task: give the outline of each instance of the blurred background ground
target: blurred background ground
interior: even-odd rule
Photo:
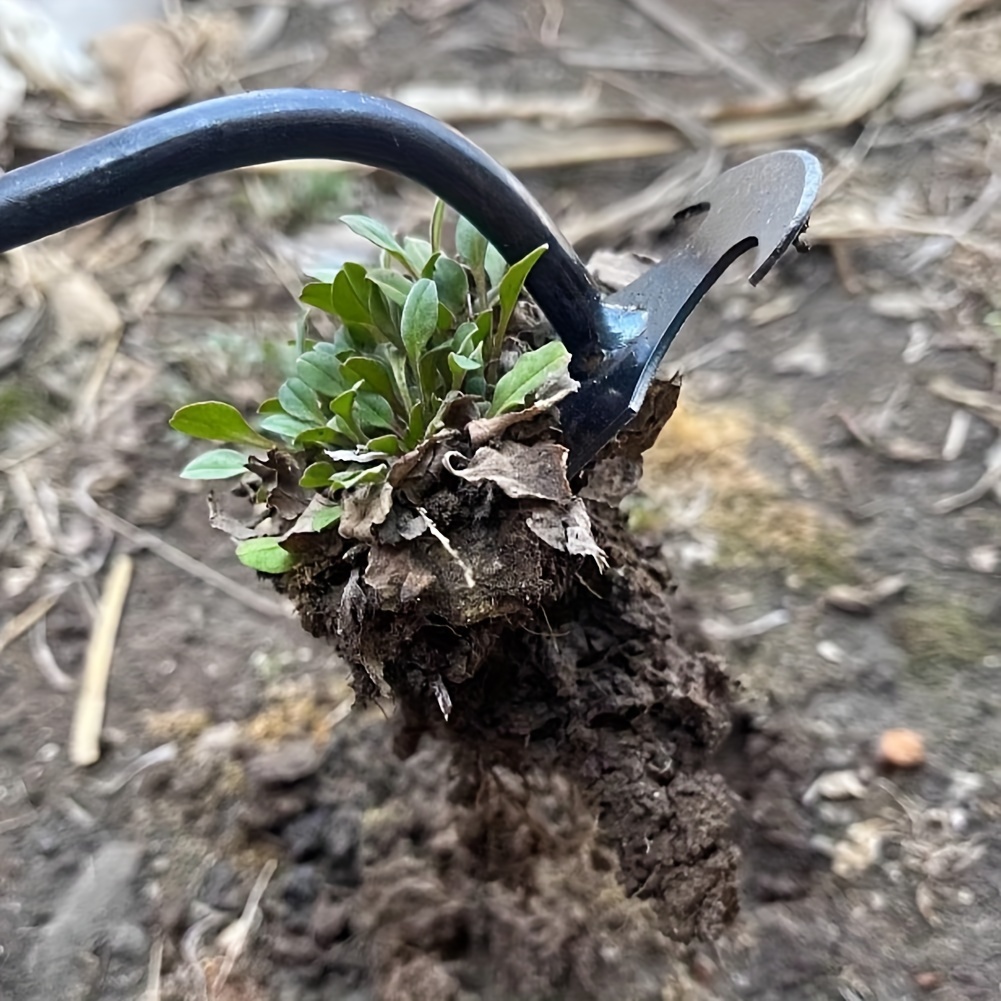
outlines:
[[[747,711],[720,764],[743,799],[747,857],[743,912],[728,937],[690,950],[687,971],[665,979],[665,996],[774,999],[986,998],[998,996],[1001,905],[1001,683],[1001,234],[997,87],[1001,80],[1001,4],[950,0],[708,0],[696,10],[659,0],[399,0],[302,3],[0,0],[0,125],[6,168],[76,145],[157,109],[221,93],[270,86],[333,86],[391,94],[448,119],[521,174],[583,251],[658,253],[685,194],[728,164],[769,149],[802,145],[822,158],[828,177],[809,233],[814,252],[785,260],[758,290],[736,280],[718,287],[685,328],[670,361],[686,373],[681,408],[650,455],[642,491],[628,503],[635,527],[665,548],[679,581],[678,613],[727,656]],[[377,742],[381,717],[348,720],[344,671],[232,557],[230,541],[208,527],[203,486],[177,480],[190,449],[165,423],[177,404],[216,396],[250,406],[283,371],[301,271],[365,252],[335,219],[343,211],[367,211],[404,230],[428,217],[429,196],[399,179],[336,165],[301,164],[212,178],[2,258],[0,276],[0,995],[12,998],[371,997],[364,957],[331,972],[310,949],[344,935],[331,900],[321,929],[306,830],[269,837],[277,811],[323,811],[321,789],[347,780],[321,751],[347,726]],[[106,571],[125,553],[132,571],[113,663],[100,762],[82,771],[68,761],[69,729],[94,618],[114,600]],[[306,803],[248,785],[243,761],[317,783]],[[897,727],[915,731],[924,746],[905,771],[880,763],[880,739]],[[417,772],[365,777],[377,755],[352,757],[358,786],[418,782]],[[382,997],[410,997],[405,985],[381,985]],[[310,928],[296,927],[294,913],[313,907]],[[376,808],[355,788],[366,824]]]

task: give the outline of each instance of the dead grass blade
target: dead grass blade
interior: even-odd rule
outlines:
[[[929,391],[939,397],[964,407],[973,412],[996,427],[1001,428],[1001,394],[966,387],[945,376],[932,378],[928,385]]]
[[[277,862],[271,859],[264,864],[251,890],[240,918],[220,934],[219,939],[225,942],[225,954],[222,965],[212,987],[213,995],[221,990],[231,974],[236,962],[245,950],[253,930],[259,911],[261,900],[267,887],[277,868]]]
[[[69,759],[75,766],[85,766],[95,763],[100,757],[100,738],[106,706],[107,685],[119,626],[132,575],[133,563],[129,555],[121,554],[114,560],[104,587],[87,651],[80,689],[71,729],[69,748]]]
[[[52,609],[60,599],[62,592],[40,597],[24,610],[5,623],[0,630],[0,654],[8,646],[30,629]]]
[[[81,482],[75,487],[74,496],[78,507],[85,514],[135,545],[150,551],[179,569],[259,613],[274,618],[289,618],[292,614],[289,604],[272,600],[247,588],[173,546],[152,533],[141,529],[97,504],[88,491],[86,482]]]

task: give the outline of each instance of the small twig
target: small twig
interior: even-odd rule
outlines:
[[[454,548],[449,540],[437,527],[426,510],[418,505],[417,509],[427,523],[428,530],[463,570],[466,586],[471,589],[476,586],[475,578],[469,565],[465,562]]]
[[[50,611],[63,595],[61,590],[60,592],[39,598],[24,610],[4,624],[0,631],[0,654],[9,645],[26,632]]]
[[[82,512],[138,547],[145,548],[179,569],[247,606],[254,611],[270,617],[289,618],[292,614],[287,604],[276,602],[254,592],[164,541],[152,533],[141,529],[115,514],[101,507],[90,495],[85,481],[77,484],[74,494],[77,505]]]
[[[666,33],[676,38],[699,53],[710,63],[716,66],[737,82],[745,85],[765,97],[776,99],[784,95],[787,90],[763,71],[746,60],[740,60],[733,54],[721,48],[700,25],[665,0],[628,0],[632,5]]]
[[[117,633],[132,576],[132,560],[127,554],[120,554],[113,563],[103,590],[97,616],[88,647],[82,679],[71,730],[69,757],[73,765],[84,766],[92,764],[100,759],[100,738],[106,706],[107,686]]]
[[[224,986],[234,967],[237,960],[245,949],[253,929],[263,895],[277,867],[277,862],[273,859],[267,861],[262,868],[251,890],[240,918],[220,935],[220,939],[226,937],[226,952],[219,972],[213,984],[213,993],[218,992]]]

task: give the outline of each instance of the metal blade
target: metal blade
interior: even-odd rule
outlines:
[[[754,249],[751,283],[756,285],[805,227],[823,175],[817,159],[802,151],[782,151],[757,157],[728,171],[693,196],[692,207],[679,214],[682,218],[705,207],[699,224],[667,258],[605,302],[608,320],[604,359],[577,392],[560,404],[564,434],[570,449],[570,473],[576,473],[639,412],[648,389],[663,358],[685,320],[707,291],[738,258]]]

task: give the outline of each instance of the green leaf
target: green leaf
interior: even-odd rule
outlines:
[[[340,217],[340,221],[355,233],[372,243],[377,247],[394,255],[405,256],[403,248],[396,239],[392,233],[383,223],[366,216],[353,214]]]
[[[384,478],[388,469],[387,465],[381,465],[359,468],[354,468],[335,473],[331,480],[331,489],[348,489],[366,483],[378,482]]]
[[[449,367],[452,372],[470,372],[476,370],[482,366],[480,362],[473,358],[461,355],[451,351],[448,356],[448,361]]]
[[[328,269],[324,268],[311,268],[305,275],[318,283],[328,284],[332,282],[336,274],[338,269],[332,268]]]
[[[307,284],[301,293],[299,299],[304,305],[316,307],[325,312],[337,315],[333,304],[332,291],[332,281],[330,282],[316,282]]]
[[[285,381],[279,389],[278,396],[279,402],[286,413],[295,418],[313,426],[324,426],[325,420],[317,396],[303,380],[295,376]]]
[[[440,302],[444,304],[455,316],[462,315],[466,308],[468,295],[468,282],[465,269],[455,261],[443,256],[437,259],[434,269],[434,280],[437,287]]]
[[[406,412],[398,396],[391,371],[383,361],[370,356],[353,356],[343,363],[344,371],[355,380],[361,380],[369,390],[385,399],[395,411],[406,417]]]
[[[347,215],[341,217],[341,221],[353,231],[378,247],[409,269],[410,265],[404,249],[385,225],[378,221],[362,215]]]
[[[456,328],[452,341],[453,349],[459,354],[471,356],[473,350],[481,345],[484,339],[484,333],[471,321],[467,321]]]
[[[404,417],[409,414],[413,404],[413,396],[408,378],[408,368],[406,354],[394,351],[388,354],[388,360],[393,374],[394,380],[403,404],[405,412]]]
[[[279,413],[269,413],[262,419],[261,424],[263,429],[278,435],[290,441],[295,441],[304,433],[315,429],[314,425],[300,421],[283,412]]]
[[[419,357],[438,327],[438,298],[435,283],[429,279],[420,279],[413,286],[406,299],[401,320],[401,332],[407,353],[415,370],[418,368]]]
[[[447,344],[423,352],[418,360],[418,370],[422,399],[428,404],[429,408],[436,408],[439,402],[433,397],[440,395],[439,391],[445,388],[442,384],[447,376],[446,357],[449,348]]]
[[[496,386],[488,416],[495,416],[525,405],[527,397],[545,385],[566,375],[571,357],[563,343],[557,340],[522,355],[511,370],[501,377]]]
[[[507,262],[503,256],[492,244],[488,244],[484,260],[484,267],[491,286],[495,287],[499,285],[505,274],[508,268]]]
[[[325,426],[320,428],[314,427],[310,427],[296,435],[293,441],[293,445],[297,448],[302,448],[311,444],[329,445],[339,443],[339,438],[336,432],[330,428]]]
[[[367,303],[367,268],[358,262],[344,262],[341,270],[346,277],[359,302],[363,303]]]
[[[389,455],[398,455],[401,451],[401,443],[399,438],[394,434],[389,434],[371,439],[368,443],[368,448],[372,451],[380,452]]]
[[[199,456],[190,461],[180,473],[181,478],[196,480],[204,480],[225,479],[241,475],[247,471],[246,464],[246,456],[239,452],[229,449],[215,449]]]
[[[237,409],[230,404],[214,401],[192,404],[182,407],[174,413],[169,422],[173,429],[193,437],[208,440],[243,444],[257,447],[270,448],[273,443],[252,429]]]
[[[549,245],[542,245],[511,266],[500,282],[499,289],[500,317],[497,330],[494,336],[494,346],[499,350],[510,319],[531,268],[547,249]]]
[[[424,278],[433,278],[437,262],[441,256],[440,252],[435,252],[428,259],[420,273],[419,277]]]
[[[311,389],[328,397],[336,396],[346,388],[344,381],[340,376],[339,367],[337,359],[329,355],[312,351],[308,351],[296,360],[296,372],[298,377]]]
[[[485,309],[475,317],[475,324],[479,334],[480,342],[489,342],[493,331],[493,326],[494,314],[492,309]]]
[[[360,295],[345,266],[335,278],[331,286],[331,302],[333,307],[332,311],[345,323],[356,324],[367,324],[371,319],[367,306],[367,296],[363,299]]]
[[[328,422],[327,427],[333,430],[342,438],[348,441],[351,446],[355,446],[364,444],[364,436],[356,423],[352,420],[350,423],[339,415],[334,415]]]
[[[441,240],[446,207],[444,201],[440,199],[436,199],[430,222],[429,233],[431,247],[433,252],[439,252],[441,249]]]
[[[408,424],[407,433],[405,439],[405,444],[408,449],[414,449],[423,439],[427,429],[427,425],[422,412],[422,406],[420,402],[416,402],[411,409]]]
[[[320,532],[338,522],[342,513],[342,508],[338,505],[328,505],[321,508],[314,513],[312,519],[312,528],[314,532]]]
[[[368,272],[368,280],[377,285],[390,301],[402,307],[413,284],[410,279],[396,271],[389,269],[373,269]]]
[[[457,220],[455,235],[456,248],[460,258],[474,271],[483,269],[487,247],[487,240],[468,220],[460,216]]]
[[[317,489],[327,486],[335,471],[334,467],[331,463],[324,461],[317,461],[306,467],[299,481],[301,487],[309,489]]]
[[[369,392],[359,392],[355,402],[355,412],[357,420],[361,427],[383,431],[396,431],[396,423],[393,410],[389,403],[380,395]]]
[[[368,281],[368,306],[373,325],[379,331],[383,338],[402,350],[403,346],[402,339],[399,332],[400,306],[388,298],[385,292],[374,281]]]
[[[362,383],[358,382],[351,387],[340,394],[330,402],[330,409],[332,413],[346,421],[352,422],[352,410],[357,393]]]
[[[277,398],[275,397],[264,400],[259,406],[257,410],[257,414],[275,414],[284,412]]]
[[[403,244],[404,250],[411,268],[416,274],[421,275],[426,267],[434,252],[429,242],[415,237],[406,237]]]
[[[292,554],[281,548],[277,539],[270,537],[249,539],[239,543],[236,548],[236,554],[241,563],[261,572],[271,574],[282,574],[293,568],[297,561]]]
[[[448,354],[448,365],[452,375],[451,387],[453,391],[461,389],[466,374],[481,369],[481,363],[471,358],[458,354],[453,351]]]

